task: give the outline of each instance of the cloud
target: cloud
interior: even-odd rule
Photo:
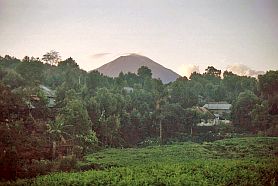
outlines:
[[[183,66],[182,64],[178,70],[178,72],[181,76],[185,76],[189,78],[191,74],[191,73],[195,72],[199,73],[200,71],[199,66],[191,64],[183,64]]]
[[[142,55],[138,52],[130,52],[128,53],[119,53],[115,54],[111,53],[98,53],[91,55],[91,58],[96,59],[107,57],[109,55],[111,57],[128,56],[126,55]]]
[[[141,55],[140,52],[132,52],[134,53],[130,52],[128,53],[119,53],[118,55],[122,56],[135,55]]]
[[[243,76],[249,76],[256,77],[261,74],[264,74],[264,71],[259,71],[253,70],[245,65],[241,64],[232,64],[227,67],[227,71],[231,71],[236,74]]]
[[[95,59],[101,58],[111,54],[112,53],[95,53],[97,54],[93,54],[91,57]]]

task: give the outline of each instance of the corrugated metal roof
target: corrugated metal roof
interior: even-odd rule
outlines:
[[[217,102],[219,103],[208,103],[203,106],[203,107],[208,109],[211,110],[230,110],[230,109],[232,105],[227,103],[221,102]]]
[[[46,96],[51,97],[55,97],[55,91],[54,91],[47,87],[43,85],[39,85],[39,86],[43,91],[46,95]]]

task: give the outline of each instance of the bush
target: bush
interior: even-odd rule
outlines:
[[[72,155],[64,157],[62,157],[64,158],[60,160],[59,165],[59,170],[68,172],[76,169],[77,165],[77,161],[76,156]]]
[[[32,178],[41,175],[49,174],[48,173],[53,171],[54,163],[48,160],[34,160],[29,164],[25,163],[24,166],[20,167],[19,171],[18,169],[17,172],[17,177],[20,178]]]
[[[159,145],[160,143],[158,138],[148,138],[138,144],[138,146],[142,147],[153,146]]]

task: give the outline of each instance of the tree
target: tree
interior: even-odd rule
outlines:
[[[15,69],[17,73],[18,73],[23,77],[26,84],[30,85],[34,85],[34,83],[40,83],[43,79],[44,66],[42,62],[38,61],[25,61],[18,64]]]
[[[176,103],[167,103],[163,105],[161,109],[162,129],[162,134],[164,141],[167,137],[168,138],[178,137],[180,133],[182,133],[184,130],[185,118],[185,109],[182,108],[180,104]]]
[[[5,120],[9,119],[10,115],[16,115],[17,111],[21,109],[22,108],[26,108],[26,106],[19,96],[15,95],[11,90],[0,81],[0,106],[1,104],[0,111],[0,121],[7,121]]]
[[[220,77],[221,73],[221,70],[219,70],[212,66],[208,66],[207,69],[204,70],[206,71],[205,74],[217,77]]]
[[[268,105],[267,101],[261,101],[255,105],[251,113],[252,123],[252,127],[255,129],[252,131],[266,131],[269,127],[269,123],[270,117],[268,111]]]
[[[241,85],[241,77],[228,71],[225,71],[223,74],[223,80],[221,82],[221,86],[226,92],[226,101],[232,102],[233,101],[237,98],[238,94],[243,91]]]
[[[70,57],[65,60],[60,62],[59,61],[58,67],[62,69],[65,68],[63,69],[68,68],[75,68],[79,69],[79,66],[73,58]]]
[[[162,90],[164,91],[159,91],[155,92],[155,112],[152,114],[155,119],[156,124],[158,121],[159,125],[159,134],[160,144],[163,144],[163,127],[162,120],[165,119],[165,114],[162,112],[166,110],[167,109],[162,110],[161,107],[164,108],[162,107],[166,104],[170,104],[167,101],[168,96],[166,92],[166,91]]]
[[[29,176],[30,169],[28,169],[31,161],[35,159],[48,158],[48,152],[44,149],[47,145],[46,132],[45,124],[41,121],[36,121],[32,116],[24,101],[18,96],[13,93],[9,88],[5,86],[0,82],[0,147],[1,151],[0,160],[0,179],[4,178],[9,179],[13,179],[20,174],[16,175],[16,171],[20,169],[22,176],[22,170],[24,175],[27,171]]]
[[[72,127],[74,125],[65,125],[64,118],[62,115],[58,115],[55,119],[56,120],[51,122],[47,125],[48,129],[47,131],[50,136],[52,143],[52,158],[55,159],[56,157],[56,150],[57,142],[63,142],[65,143],[67,138],[70,138],[70,134],[66,132],[66,131],[68,127]]]
[[[257,96],[252,92],[247,90],[247,91],[240,93],[235,102],[233,103],[232,108],[232,120],[234,125],[241,128],[242,129],[250,130],[252,129],[252,125],[251,121],[252,119],[251,115],[252,111],[255,107],[259,100]]]
[[[118,115],[112,115],[106,116],[103,113],[99,119],[100,128],[102,135],[101,137],[102,139],[103,144],[112,147],[120,146],[121,144],[121,137],[119,132],[121,124],[120,121],[120,116]]]
[[[98,111],[100,113],[104,112],[105,116],[113,115],[116,114],[120,113],[123,107],[124,101],[122,95],[115,93],[110,90],[106,88],[102,88],[98,89],[95,96],[94,97],[96,105],[96,107],[95,107]]]
[[[226,97],[226,101],[232,102],[233,101],[236,99],[240,92],[242,92],[246,90],[250,90],[252,92],[256,94],[257,93],[257,89],[258,83],[256,79],[252,77],[243,76],[239,76],[231,72],[225,71],[223,74],[223,80],[222,80],[220,85],[222,90],[225,90]]]
[[[187,128],[187,132],[189,128],[190,130],[190,134],[192,138],[193,135],[193,127],[196,126],[197,123],[200,122],[201,115],[196,109],[192,108],[187,108],[185,111],[184,118],[185,116],[185,128]]]
[[[58,64],[61,60],[61,58],[59,54],[59,52],[52,50],[51,51],[46,53],[45,55],[44,53],[42,60],[51,65],[58,65]]]
[[[14,68],[17,64],[21,62],[20,60],[14,57],[8,56],[10,55],[5,55],[4,59],[2,56],[0,59],[0,67],[9,68]]]
[[[192,72],[189,78],[191,80],[195,80],[202,79],[202,74],[199,73],[195,71],[196,72]]]
[[[87,75],[86,82],[87,88],[88,86],[89,91],[91,94],[95,93],[95,92],[97,89],[98,88],[104,87],[109,88],[110,84],[110,81],[113,80],[112,78],[105,76],[99,73],[98,71],[94,70],[92,71],[90,71]]]
[[[151,78],[152,76],[152,74],[151,69],[150,69],[146,66],[141,66],[138,70],[137,72],[138,76],[143,78],[143,79],[147,78]]]
[[[61,111],[59,116],[61,121],[63,121],[63,125],[68,126],[73,126],[71,127],[67,127],[65,131],[66,133],[70,134],[71,138],[73,139],[75,144],[82,147],[84,152],[97,143],[97,140],[96,135],[94,131],[92,131],[92,123],[90,119],[87,111],[83,103],[76,95],[75,91],[74,90],[70,90],[66,93],[66,97],[64,101],[65,105]]]
[[[172,103],[179,103],[184,109],[189,108],[197,104],[198,102],[198,95],[194,94],[193,88],[192,88],[194,84],[190,81],[175,81],[171,86],[170,101]]]
[[[121,124],[120,119],[120,115],[123,111],[124,105],[124,101],[123,96],[118,93],[106,88],[99,88],[96,92],[94,97],[91,98],[87,106],[88,111],[91,119],[93,123],[93,130],[96,131],[98,138],[103,145],[115,146],[118,145],[121,140],[121,137],[119,131]],[[119,139],[116,139],[116,135],[117,137]]]
[[[263,97],[269,98],[278,93],[278,71],[268,71],[267,73],[263,75],[259,75],[258,77],[259,81],[259,88],[261,92]]]
[[[134,109],[135,108],[142,114],[146,112],[150,112],[154,110],[155,108],[155,98],[152,93],[143,89],[139,89],[141,90],[135,90],[130,94],[131,98],[131,102]]]
[[[13,89],[21,86],[24,86],[24,80],[21,75],[14,70],[12,69],[6,71],[6,75],[4,76],[2,80],[5,84],[9,86]]]

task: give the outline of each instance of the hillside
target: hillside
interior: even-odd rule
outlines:
[[[278,147],[277,149],[278,138],[262,137],[248,137],[246,138],[236,138],[217,141],[210,143],[197,144],[190,142],[161,146],[151,146],[143,148],[115,149],[106,149],[96,153],[87,156],[84,161],[79,163],[79,168],[85,172],[67,173],[56,173],[39,177],[33,180],[19,180],[10,184],[13,185],[113,185],[275,185],[277,181],[278,166],[277,157]]]
[[[167,83],[175,81],[180,76],[176,73],[171,70],[166,68],[150,59],[144,56],[139,55],[135,54],[133,54],[126,56],[122,56],[100,67],[95,70],[97,70],[105,75],[112,77],[116,77],[118,76],[120,72],[126,73],[128,72],[137,73],[137,70],[142,66],[146,66],[152,70],[153,78],[160,79],[161,79],[163,83]]]

